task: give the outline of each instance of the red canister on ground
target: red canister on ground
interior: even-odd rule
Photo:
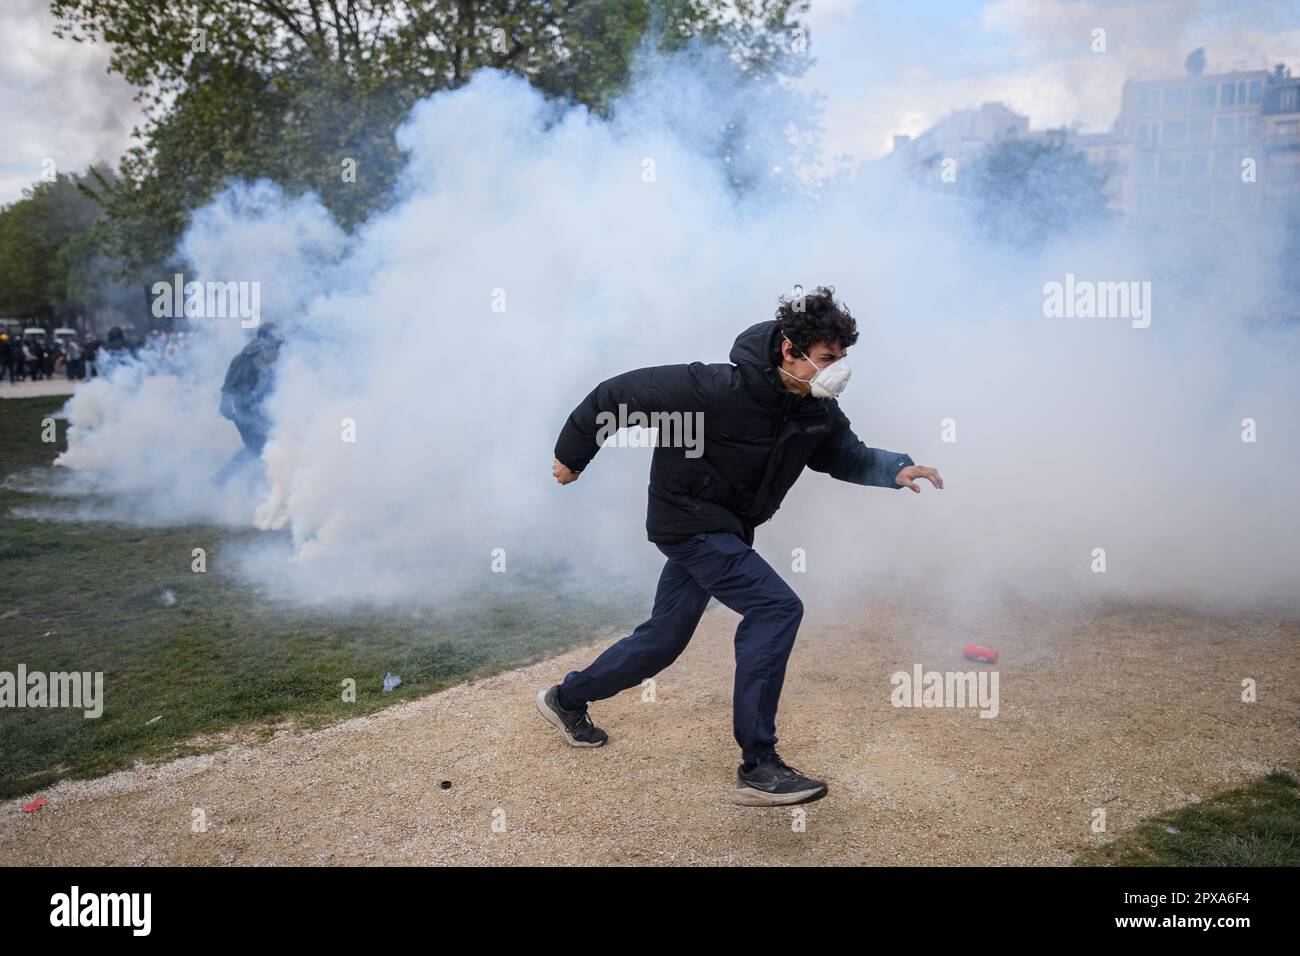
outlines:
[[[983,663],[996,664],[998,659],[998,653],[994,650],[971,642],[965,643],[964,655],[967,659]]]

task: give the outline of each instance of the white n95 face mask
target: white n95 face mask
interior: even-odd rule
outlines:
[[[801,350],[800,355],[818,370],[811,379],[802,379],[778,367],[778,371],[787,376],[810,385],[812,397],[827,399],[837,398],[844,390],[851,376],[851,371],[846,358],[841,358],[824,367],[819,367]]]

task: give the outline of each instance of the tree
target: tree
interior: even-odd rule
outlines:
[[[959,180],[961,191],[979,228],[992,238],[1017,246],[1032,247],[1070,231],[1095,225],[1106,218],[1105,176],[1089,164],[1083,153],[1059,140],[1048,141],[1012,139],[987,147]]]
[[[54,181],[39,183],[24,192],[24,198],[0,209],[0,312],[12,315],[49,319],[76,311],[78,303],[67,298],[67,259],[60,261],[60,253],[79,237],[85,235],[102,213],[98,204],[85,190],[86,176],[59,174]],[[100,175],[112,175],[105,169],[99,169]]]
[[[385,206],[402,163],[394,132],[414,102],[437,90],[462,87],[480,67],[516,71],[548,94],[586,105],[602,115],[627,81],[639,46],[676,51],[696,37],[724,49],[741,70],[766,83],[800,72],[807,64],[798,16],[807,10],[807,0],[458,0],[454,2],[403,2],[384,0],[212,0],[163,4],[148,0],[52,0],[58,35],[112,46],[110,67],[136,86],[149,118],[143,137],[122,162],[120,182],[101,184],[100,196],[108,213],[107,251],[139,279],[166,261],[191,214],[230,178],[268,177],[290,191],[314,190],[346,229]],[[357,163],[357,181],[345,183],[340,165],[349,158]]]

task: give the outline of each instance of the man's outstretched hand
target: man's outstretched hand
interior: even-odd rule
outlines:
[[[915,493],[920,493],[921,487],[916,483],[916,479],[925,478],[937,489],[942,490],[944,486],[942,479],[938,472],[933,468],[917,465],[902,468],[895,478],[896,484],[909,488]]]
[[[555,478],[560,485],[564,485],[577,480],[580,475],[573,471],[556,459],[553,464],[552,473]]]

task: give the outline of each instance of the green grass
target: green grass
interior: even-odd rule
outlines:
[[[104,671],[105,713],[97,720],[68,709],[0,709],[0,798],[32,793],[65,776],[82,777],[225,745],[213,736],[232,730],[242,739],[263,737],[288,720],[305,729],[358,715],[466,680],[530,662],[592,637],[600,627],[627,625],[642,608],[628,595],[584,601],[560,595],[543,580],[519,584],[505,597],[394,611],[337,613],[272,605],[220,570],[222,549],[258,534],[202,527],[144,528],[114,524],[35,520],[14,515],[13,508],[70,508],[68,500],[18,489],[52,479],[50,463],[64,446],[62,421],[57,445],[40,442],[41,420],[62,406],[62,397],[0,401],[0,473],[22,473],[21,485],[0,487],[0,671],[15,672],[20,662],[31,672]],[[207,573],[190,572],[190,552],[196,540],[209,542]],[[390,694],[381,693],[385,670],[402,676],[402,685]],[[356,703],[342,701],[343,679],[356,680]],[[166,607],[159,596],[171,591],[176,602]]]
[[[1300,866],[1300,786],[1289,772],[1276,772],[1210,799],[1149,819],[1105,846],[1087,851],[1076,860],[1076,865],[1153,866]]]

